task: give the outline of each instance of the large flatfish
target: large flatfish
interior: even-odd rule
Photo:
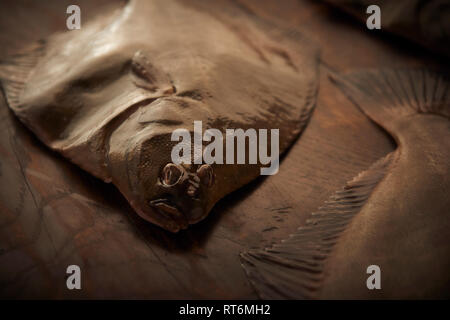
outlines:
[[[225,129],[279,129],[279,146],[281,154],[293,143],[306,124],[314,108],[318,83],[317,48],[298,33],[272,27],[268,23],[235,11],[222,15],[198,5],[190,5],[183,1],[164,0],[144,1],[135,0],[128,3],[118,11],[100,16],[76,30],[55,34],[0,64],[0,76],[9,106],[17,116],[41,141],[93,175],[116,186],[141,217],[174,233],[204,219],[218,200],[259,176],[262,164],[173,164],[170,151],[178,143],[170,139],[175,129],[187,129],[192,133],[195,121],[202,121],[203,130],[214,128],[225,134]]]
[[[253,250],[242,254],[242,263],[252,283],[262,297],[279,299],[328,298],[416,298],[450,296],[450,100],[448,74],[420,69],[387,69],[355,72],[345,76],[335,75],[333,79],[359,108],[393,137],[398,146],[396,150],[374,164],[366,171],[361,173],[335,194],[298,231],[282,242],[264,250]],[[375,268],[379,266],[380,290],[372,289],[375,280],[368,279]]]

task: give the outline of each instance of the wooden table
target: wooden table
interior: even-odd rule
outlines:
[[[224,0],[210,5],[240,5],[246,12],[301,31],[321,46],[320,86],[316,110],[306,130],[284,158],[278,174],[257,180],[220,201],[206,220],[178,234],[171,234],[140,219],[114,187],[99,181],[44,146],[11,114],[2,96],[0,105],[0,297],[15,298],[248,298],[258,298],[240,265],[239,253],[249,248],[265,246],[285,238],[305,222],[307,216],[350,179],[395,148],[394,142],[354,106],[328,79],[329,72],[342,72],[362,67],[439,65],[439,61],[424,50],[401,39],[370,30],[350,17],[318,1]],[[65,29],[66,9],[71,1],[8,1],[0,3],[0,58],[8,56],[30,42]],[[82,23],[86,23],[107,6],[116,6],[124,1],[78,1],[82,11]],[[66,285],[66,267],[72,264],[80,265],[82,272],[82,290],[67,290]]]

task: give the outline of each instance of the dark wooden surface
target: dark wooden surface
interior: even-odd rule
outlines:
[[[247,280],[238,257],[239,253],[249,248],[267,245],[282,239],[302,225],[309,214],[347,181],[395,148],[393,141],[357,109],[328,79],[329,72],[343,72],[362,67],[440,65],[426,51],[400,39],[369,31],[363,25],[317,1],[287,1],[232,0],[220,2],[243,7],[249,15],[257,15],[279,24],[300,30],[321,46],[321,81],[316,110],[308,127],[283,160],[278,174],[254,182],[220,201],[206,220],[178,234],[171,234],[140,219],[114,187],[99,181],[45,147],[9,111],[2,96],[0,102],[0,297],[17,298],[257,298],[256,294]],[[65,29],[66,9],[71,1],[2,1],[0,11],[0,58],[7,56],[30,42]],[[98,1],[79,1],[84,23],[109,6],[124,2]],[[82,290],[67,291],[65,278],[67,265],[78,264],[82,271]]]

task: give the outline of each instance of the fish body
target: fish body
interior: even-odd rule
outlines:
[[[260,172],[261,164],[210,164],[178,165],[172,164],[171,151],[176,143],[170,139],[175,129],[186,129],[192,132],[194,121],[202,121],[204,129],[215,128],[224,133],[227,128],[280,129],[280,153],[288,148],[305,126],[314,106],[317,89],[317,49],[298,34],[280,38],[284,31],[267,27],[262,23],[253,23],[247,19],[218,18],[207,11],[186,5],[183,1],[137,1],[131,1],[120,11],[99,17],[77,30],[56,34],[0,64],[0,76],[9,106],[17,116],[40,140],[85,170],[106,182],[113,182],[141,217],[170,231],[175,232],[203,219],[219,199],[256,178]]]
[[[369,117],[388,132],[397,143],[397,149],[351,181],[311,217],[307,224],[283,242],[265,250],[255,250],[242,254],[243,265],[256,289],[263,298],[323,298],[327,299],[358,298],[425,298],[449,296],[450,244],[449,238],[450,214],[450,102],[448,75],[437,72],[419,69],[357,71],[346,76],[334,75],[333,79],[354,103]],[[380,268],[381,290],[369,290],[367,283],[369,267],[374,265]]]

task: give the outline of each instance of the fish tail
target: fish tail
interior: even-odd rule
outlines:
[[[30,47],[22,52],[14,55],[4,60],[0,60],[0,79],[7,102],[10,107],[14,109],[20,106],[21,102],[21,95],[24,89],[26,82],[35,66],[39,63],[38,62],[45,52],[46,42],[42,40],[35,43]]]
[[[410,116],[417,114],[433,114],[450,118],[450,100],[448,74],[438,72],[425,69],[381,69],[355,72],[346,75],[332,74],[331,79],[344,93],[351,100],[371,119],[395,137],[399,135],[400,128],[399,124],[403,122]]]

